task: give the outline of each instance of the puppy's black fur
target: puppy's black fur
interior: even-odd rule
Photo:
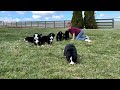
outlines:
[[[32,43],[34,43],[34,38],[32,37],[26,37],[24,40],[24,41]]]
[[[64,33],[63,35],[62,31],[60,31],[57,33],[56,40],[58,41],[62,41],[63,39]]]
[[[65,55],[67,60],[70,64],[71,61],[70,59],[72,56],[72,62],[77,63],[77,52],[76,47],[72,44],[68,44],[65,46],[64,53],[64,57]]]
[[[41,44],[44,45],[45,43],[50,44],[52,44],[54,39],[55,35],[54,33],[51,33],[46,36],[42,36],[41,39]]]
[[[63,38],[64,40],[68,40],[69,38],[69,31],[65,31],[64,36],[63,34]]]

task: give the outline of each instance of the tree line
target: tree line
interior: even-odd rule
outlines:
[[[73,26],[79,28],[93,29],[97,29],[97,26],[95,18],[95,12],[93,11],[84,11],[84,18],[82,15],[82,11],[73,11],[72,21],[71,19],[71,21]]]

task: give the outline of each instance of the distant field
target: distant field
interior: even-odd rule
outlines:
[[[94,30],[85,30],[86,33],[90,38],[93,42],[90,44],[86,42],[82,41],[68,41],[56,42],[56,40],[55,39],[53,45],[50,49],[48,45],[44,47],[36,47],[32,44],[27,43],[22,40],[27,36],[30,36],[37,32],[38,33],[42,33],[43,35],[47,35],[48,33],[53,32],[56,34],[59,31],[63,31],[63,32],[67,29],[56,28],[58,29],[54,29],[46,28],[48,29],[36,28],[28,28],[24,29],[20,28],[2,28],[4,29],[0,29],[0,78],[3,79],[55,79],[120,79],[120,30],[107,30],[102,29]],[[69,44],[67,43],[72,43],[76,46],[78,53],[78,59],[79,63],[74,65],[69,65],[66,61],[65,57],[63,55],[63,50],[66,44]]]

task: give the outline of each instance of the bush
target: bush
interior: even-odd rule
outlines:
[[[94,11],[85,11],[84,14],[85,18],[84,16],[84,24],[86,29],[97,29],[97,26],[94,14]]]
[[[72,24],[73,27],[82,28],[80,29],[84,28],[84,24],[82,15],[82,11],[73,11],[72,22],[71,20]]]

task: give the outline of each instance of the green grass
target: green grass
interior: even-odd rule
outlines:
[[[11,29],[5,28],[7,29],[0,29],[0,78],[3,79],[120,79],[120,30],[85,30],[85,32],[90,38],[93,42],[89,44],[89,43],[82,41],[66,41],[58,42],[54,41],[53,45],[50,49],[47,44],[45,47],[36,47],[32,44],[27,43],[23,41],[24,37],[33,35],[33,34],[37,32],[46,35],[51,32],[54,32],[55,34],[59,31],[64,31],[67,29],[42,29],[38,28],[22,29],[15,29],[9,28]],[[69,65],[66,60],[66,59],[63,55],[63,50],[66,44],[69,44],[67,43],[72,43],[76,46],[78,53],[78,59],[79,63],[74,65]]]

